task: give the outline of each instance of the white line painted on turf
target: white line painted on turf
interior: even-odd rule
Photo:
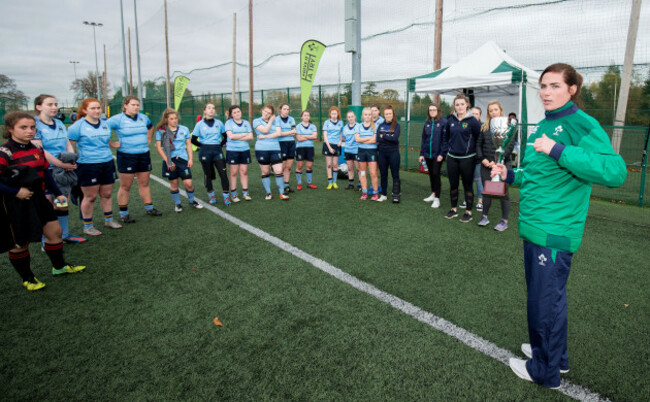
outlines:
[[[385,292],[368,283],[363,281],[320,259],[309,254],[286,242],[231,215],[197,198],[197,199],[205,208],[237,226],[297,257],[345,283],[390,305],[408,315],[456,339],[474,349],[504,364],[509,367],[509,358],[518,357],[508,350],[499,347],[493,343],[458,326],[442,318],[436,316],[400,298]],[[609,401],[608,399],[586,388],[563,379],[559,391],[568,396],[581,401]],[[169,182],[151,174],[152,179],[169,188]],[[181,190],[181,194],[186,197],[186,192]]]

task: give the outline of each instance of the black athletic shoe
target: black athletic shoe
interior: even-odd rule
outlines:
[[[347,188],[346,186],[345,189],[346,190],[354,190],[355,188],[356,187],[352,184],[348,184]]]
[[[467,223],[471,221],[473,218],[472,214],[466,213],[462,214],[464,215],[458,220],[463,223]]]
[[[157,210],[158,209],[153,208],[150,210],[146,210],[146,214],[148,215],[155,216],[162,216],[162,212]]]
[[[123,223],[134,223],[137,221],[133,218],[129,216],[131,215],[126,215],[120,218]]]
[[[458,216],[458,215],[457,211],[456,211],[452,209],[452,210],[449,211],[445,216],[446,219],[452,219]]]
[[[284,191],[285,194],[294,193],[294,189],[293,191],[290,187],[287,186]]]
[[[400,194],[393,194],[392,197],[392,202],[395,203],[400,203]]]

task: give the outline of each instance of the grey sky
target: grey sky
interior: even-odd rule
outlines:
[[[494,40],[514,58],[528,67],[539,69],[552,62],[565,61],[581,67],[622,63],[632,0],[611,1],[597,0],[458,1],[446,0],[444,4],[443,66],[449,65],[489,40]],[[15,79],[18,87],[32,98],[42,92],[55,94],[63,103],[69,103],[74,96],[68,88],[74,77],[71,60],[78,60],[77,73],[80,77],[95,68],[92,29],[82,24],[84,20],[102,22],[105,26],[97,30],[100,71],[103,70],[103,43],[107,50],[108,78],[114,92],[121,84],[123,74],[119,6],[119,0],[92,1],[88,0],[29,1],[1,0],[3,19],[0,29],[0,72]],[[362,45],[362,80],[402,79],[431,72],[433,60],[433,40],[434,0],[364,0],[362,4],[362,37],[415,25],[398,33],[383,35],[364,41]],[[247,0],[169,0],[169,21],[171,70],[184,72],[231,62],[232,56],[232,12],[238,12],[238,62],[246,64],[248,60],[248,31]],[[254,64],[260,63],[275,53],[297,52],[306,39],[316,39],[326,44],[344,41],[343,0],[327,1],[254,0]],[[138,0],[138,12],[143,80],[163,77],[165,70],[163,0]],[[298,86],[298,55],[275,57],[255,70],[255,89]],[[343,52],[343,45],[326,49],[314,84],[337,84],[340,73],[342,82],[350,81],[350,55]],[[189,87],[195,94],[231,91],[231,65],[191,73]],[[642,9],[635,63],[650,63],[650,5],[646,1]],[[136,77],[133,0],[124,0],[125,25],[132,27],[134,84]],[[247,68],[237,67],[241,91],[248,89]]]

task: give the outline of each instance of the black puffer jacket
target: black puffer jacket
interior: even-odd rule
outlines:
[[[491,162],[496,162],[495,153],[497,148],[494,144],[492,140],[492,134],[489,129],[481,131],[476,144],[476,152],[479,163],[486,159]],[[516,137],[516,132],[515,132],[510,142],[506,148],[504,154],[504,161],[508,161],[511,155],[514,148]]]

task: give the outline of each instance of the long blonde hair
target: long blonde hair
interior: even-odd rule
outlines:
[[[375,124],[373,120],[372,119],[372,114],[371,107],[364,107],[362,111],[362,124],[364,123],[363,114],[366,112],[371,113],[371,118],[370,122],[372,130],[374,131],[375,129]]]
[[[490,101],[487,105],[487,111],[486,115],[487,115],[486,119],[481,128],[481,131],[488,131],[490,128],[491,117],[489,112],[490,106],[495,104],[499,106],[500,112],[500,116],[503,116],[504,112],[503,108],[501,104],[498,100],[492,100],[494,101]]]

